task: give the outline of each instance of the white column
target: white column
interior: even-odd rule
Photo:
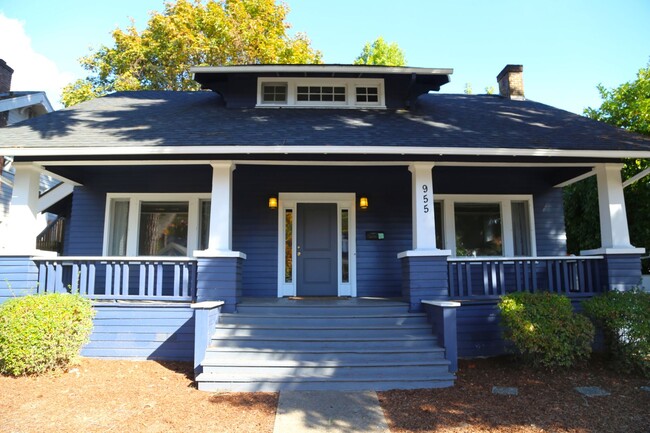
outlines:
[[[597,165],[595,169],[597,180],[599,208],[601,241],[601,248],[595,250],[581,251],[581,255],[600,254],[621,254],[644,253],[644,248],[634,248],[630,242],[625,203],[621,175],[622,164],[605,163]]]
[[[413,236],[413,250],[436,250],[435,219],[433,195],[433,186],[432,175],[433,163],[414,163],[409,166],[409,170],[412,174],[412,214]]]
[[[232,173],[235,168],[235,164],[231,161],[211,163],[213,170],[210,222],[210,232],[208,246],[209,251],[232,251]]]
[[[601,238],[601,244],[603,248],[632,248],[630,242],[624,196],[620,171],[622,166],[619,164],[599,164],[596,169],[598,192]]]
[[[14,163],[15,173],[13,190],[5,234],[1,239],[3,252],[5,254],[31,255],[36,253],[36,239],[39,229],[39,225],[37,220],[38,214],[39,185],[40,171],[35,165]]]

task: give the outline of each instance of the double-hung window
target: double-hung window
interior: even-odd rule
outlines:
[[[434,209],[436,221],[436,241],[439,248],[451,250],[453,255],[461,257],[514,256],[536,256],[534,229],[534,222],[532,218],[532,196],[491,196],[437,195]]]
[[[110,256],[191,256],[194,250],[206,249],[209,236],[210,204],[210,194],[127,194],[109,193],[107,203],[104,242],[104,254]]]

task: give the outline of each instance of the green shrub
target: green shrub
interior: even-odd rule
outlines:
[[[583,302],[585,312],[598,326],[602,327],[607,347],[613,358],[616,367],[623,371],[631,371],[636,370],[650,377],[650,294],[637,289],[625,292],[611,291]]]
[[[94,311],[89,300],[77,295],[54,293],[56,294],[34,295],[10,299],[0,306],[0,372],[13,375],[39,374],[69,364],[79,353],[82,347],[89,339]]]
[[[502,297],[498,305],[505,330],[505,338],[513,343],[524,360],[537,367],[555,368],[572,366],[590,356],[592,343],[594,336],[594,327],[587,317],[574,313],[569,298],[562,296],[545,292],[539,293],[520,292],[507,295]]]

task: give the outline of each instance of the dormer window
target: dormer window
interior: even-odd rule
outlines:
[[[281,104],[285,104],[287,101],[287,83],[262,83],[262,103]]]
[[[359,107],[368,108],[385,108],[384,79],[357,78],[307,77],[258,77],[258,88],[257,107],[276,107],[355,108]]]

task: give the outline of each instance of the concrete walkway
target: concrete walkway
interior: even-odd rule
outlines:
[[[320,433],[324,432],[331,433],[388,433],[389,431],[384,415],[375,392],[305,391],[281,391],[275,420],[274,433]]]

